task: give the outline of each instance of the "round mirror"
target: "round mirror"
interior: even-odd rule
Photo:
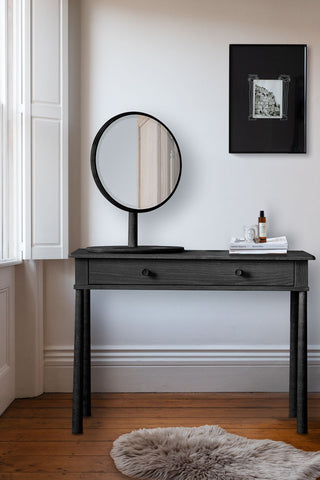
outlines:
[[[153,210],[166,202],[174,192],[179,182],[181,174],[181,157],[178,145],[173,135],[163,123],[150,115],[139,112],[128,112],[113,117],[101,127],[94,140],[91,152],[91,166],[94,179],[100,191],[108,200],[121,209],[131,212],[143,212]]]

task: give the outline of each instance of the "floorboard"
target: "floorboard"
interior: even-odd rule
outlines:
[[[288,417],[288,395],[277,393],[215,393],[177,393],[115,394],[93,394],[92,403],[92,418],[84,418],[84,433],[80,435],[71,435],[71,416],[72,398],[71,394],[46,394],[30,399],[17,399],[0,418],[0,480],[119,480],[127,478],[116,470],[109,454],[113,441],[120,435],[135,429],[174,426],[198,426],[206,424],[218,424],[230,432],[250,438],[260,439],[267,438],[292,444],[297,448],[314,451],[320,449],[320,394],[309,394],[309,434],[300,436],[296,432],[296,420]]]

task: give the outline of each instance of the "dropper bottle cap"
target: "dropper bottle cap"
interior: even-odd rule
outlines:
[[[262,210],[260,210],[260,217],[264,217],[264,211]]]

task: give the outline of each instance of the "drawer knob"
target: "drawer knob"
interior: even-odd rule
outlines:
[[[235,271],[235,275],[238,276],[243,276],[243,270],[239,269],[236,269]]]
[[[151,276],[151,271],[148,269],[143,269],[141,273],[142,273],[143,276]]]

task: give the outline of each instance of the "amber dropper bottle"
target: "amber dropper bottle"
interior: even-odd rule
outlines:
[[[261,243],[265,243],[266,241],[266,218],[262,209],[260,212],[260,215],[258,219],[258,228],[259,242]]]

